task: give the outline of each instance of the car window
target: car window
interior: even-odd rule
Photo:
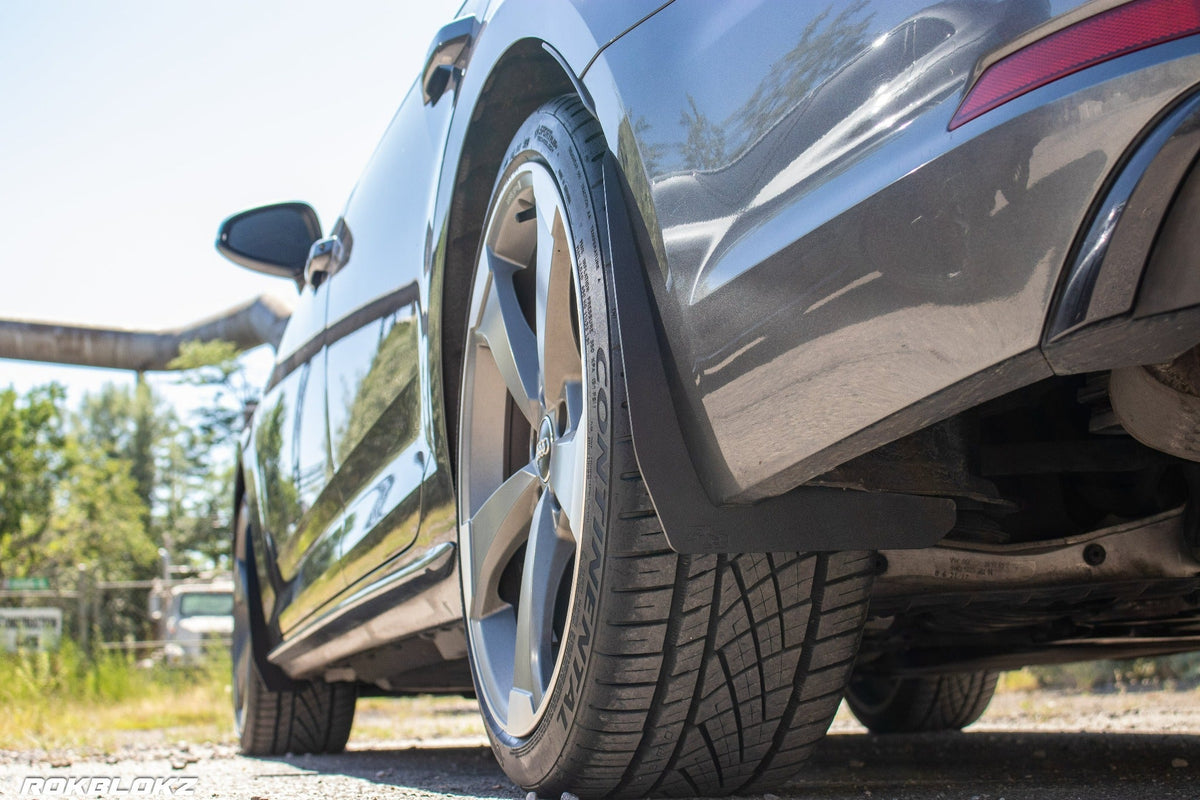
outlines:
[[[189,593],[182,596],[180,602],[179,611],[179,617],[200,616],[227,616],[232,615],[233,607],[233,598],[231,593],[224,593],[212,592],[210,593]]]

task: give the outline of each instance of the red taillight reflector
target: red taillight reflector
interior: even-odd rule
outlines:
[[[951,130],[1021,95],[1086,68],[1123,55],[1200,32],[1200,0],[1136,0],[1090,17],[1035,42],[999,60],[985,70],[958,109],[949,126]]]

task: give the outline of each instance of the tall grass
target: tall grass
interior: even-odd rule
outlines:
[[[0,653],[0,749],[79,747],[108,750],[133,739],[143,743],[228,739],[230,726],[229,653],[216,650],[203,664],[177,669],[158,664],[143,667],[126,653],[108,652],[89,657],[66,638],[58,651],[50,653],[22,652],[15,654]]]

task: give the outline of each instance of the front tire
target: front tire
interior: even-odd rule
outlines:
[[[489,738],[501,766],[516,783],[545,797],[568,791],[580,796],[707,795],[757,792],[787,780],[827,729],[839,703],[855,657],[871,581],[872,561],[865,553],[793,553],[684,556],[670,550],[640,475],[632,444],[608,270],[601,244],[607,234],[600,165],[607,151],[599,125],[576,98],[565,96],[542,107],[519,129],[501,169],[485,221],[470,301],[459,424],[458,462],[460,563],[471,666]]]

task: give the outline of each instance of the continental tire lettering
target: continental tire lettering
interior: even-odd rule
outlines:
[[[609,380],[607,358],[605,351],[598,347],[595,351],[595,359],[596,363],[595,370],[595,376],[597,385],[602,389],[607,385]]]
[[[597,438],[597,453],[595,465],[597,472],[607,475],[609,458],[607,447],[601,444],[603,440],[599,435]],[[596,502],[598,506],[606,504],[607,496],[606,488],[607,483],[606,481],[597,485],[595,493]]]
[[[559,709],[557,719],[560,726],[565,730],[567,727],[566,713],[569,711],[574,713],[577,704],[575,694],[575,689],[574,685],[569,684],[563,696],[563,702]]]
[[[596,418],[601,434],[607,434],[609,418],[609,404],[607,392],[605,388],[608,383],[608,368],[606,356],[602,349],[597,348],[595,352],[596,358],[595,377],[598,388],[596,395]]]
[[[582,677],[584,667],[586,663],[591,637],[591,625],[589,619],[584,616],[582,630],[576,641],[576,649],[579,657],[573,661],[573,685],[578,686],[579,682]]]
[[[589,569],[588,591],[585,597],[585,608],[594,611],[597,603],[597,591],[600,577],[599,573],[602,562],[599,549],[603,531],[597,531],[595,536],[593,536],[592,543],[595,550]]]
[[[600,572],[602,568],[603,544],[607,525],[609,469],[609,449],[607,439],[609,416],[609,401],[606,387],[609,379],[608,357],[602,348],[596,348],[594,374],[598,388],[596,395],[596,412],[597,430],[593,442],[597,455],[595,463],[596,487],[592,495],[594,506],[587,546],[587,569],[580,613],[581,630],[575,641],[566,675],[566,685],[556,719],[565,730],[568,726],[567,712],[574,713],[578,703],[580,687],[588,659],[593,627],[593,618],[598,607]]]

